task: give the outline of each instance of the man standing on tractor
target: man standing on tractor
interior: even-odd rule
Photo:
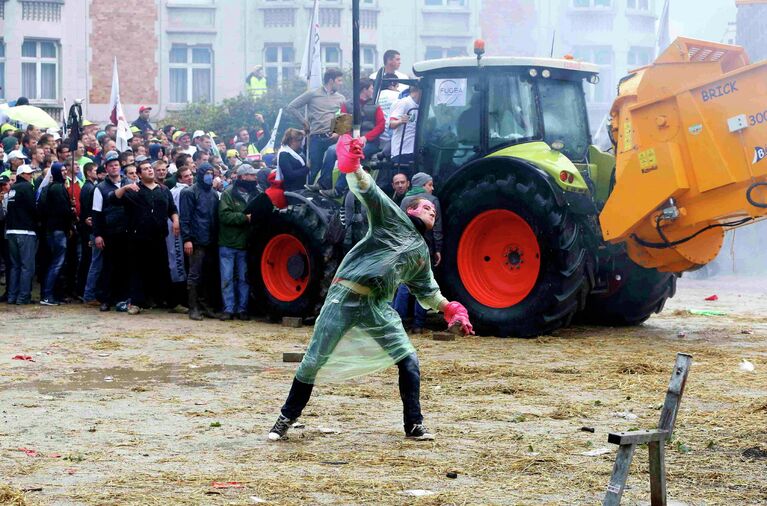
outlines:
[[[307,91],[296,98],[287,106],[286,113],[291,113],[303,122],[305,130],[309,132],[308,158],[310,170],[309,182],[313,183],[315,178],[321,167],[324,154],[328,147],[336,143],[338,135],[333,132],[333,119],[340,110],[346,99],[339,91],[343,83],[343,73],[338,69],[328,68],[323,75],[323,86],[317,89]],[[303,111],[306,106],[306,117]]]
[[[433,205],[425,199],[415,201],[405,214],[378,188],[371,176],[361,169],[362,143],[345,133],[338,143],[339,170],[345,174],[351,190],[366,206],[370,227],[365,238],[351,249],[342,262],[327,295],[306,354],[296,373],[290,392],[278,418],[268,436],[273,441],[283,439],[308,402],[315,383],[344,380],[375,372],[396,364],[399,369],[399,382],[404,411],[404,426],[406,437],[417,440],[432,440],[435,436],[424,426],[420,406],[420,372],[414,348],[403,328],[401,320],[389,303],[398,285],[404,282],[423,305],[444,313],[450,329],[466,335],[474,333],[466,310],[459,302],[448,302],[442,295],[432,274],[428,249],[422,235],[434,225],[435,213]]]
[[[392,162],[408,175],[413,174],[410,166],[414,161],[414,150],[417,118],[421,93],[419,84],[412,84],[409,89],[410,95],[401,99],[392,107],[389,124],[392,130],[391,147]]]

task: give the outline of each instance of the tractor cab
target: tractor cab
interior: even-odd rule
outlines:
[[[561,152],[574,163],[585,162],[591,142],[583,83],[598,83],[597,65],[562,59],[511,57],[487,57],[479,59],[462,57],[419,62],[413,68],[420,80],[423,91],[419,106],[416,145],[417,170],[430,173],[437,181],[445,181],[468,163],[522,144],[540,141]]]

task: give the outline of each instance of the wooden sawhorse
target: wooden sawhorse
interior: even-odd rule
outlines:
[[[667,506],[667,499],[664,444],[672,435],[678,410],[692,359],[691,355],[678,353],[661,414],[658,428],[651,430],[610,433],[607,442],[619,445],[618,451],[612,474],[603,502],[603,506],[619,506],[625,487],[631,462],[635,451],[638,444],[649,444],[649,464],[652,506]]]

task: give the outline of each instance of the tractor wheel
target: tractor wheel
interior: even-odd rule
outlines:
[[[608,293],[603,295],[592,295],[588,298],[586,307],[582,319],[589,323],[613,326],[633,326],[641,324],[649,318],[652,314],[661,312],[667,300],[675,295],[677,276],[671,273],[663,273],[653,269],[643,268],[632,261],[624,254],[615,260],[615,266],[612,272]]]
[[[476,328],[486,335],[529,337],[549,332],[569,324],[575,313],[583,308],[590,288],[588,272],[590,268],[581,225],[569,214],[566,208],[559,206],[547,187],[526,174],[512,175],[497,179],[491,176],[479,181],[471,181],[451,199],[446,217],[445,260],[443,283],[448,296],[464,303]]]
[[[327,227],[318,216],[307,205],[290,205],[287,209],[271,215],[267,226],[261,227],[253,243],[251,264],[255,266],[251,279],[252,289],[269,317],[274,319],[286,316],[310,318],[318,314],[338,265],[335,242],[329,237]]]

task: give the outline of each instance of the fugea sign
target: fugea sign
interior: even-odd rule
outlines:
[[[435,86],[434,105],[445,105],[449,107],[465,107],[466,103],[467,83],[467,78],[461,78],[457,79],[435,79]]]

